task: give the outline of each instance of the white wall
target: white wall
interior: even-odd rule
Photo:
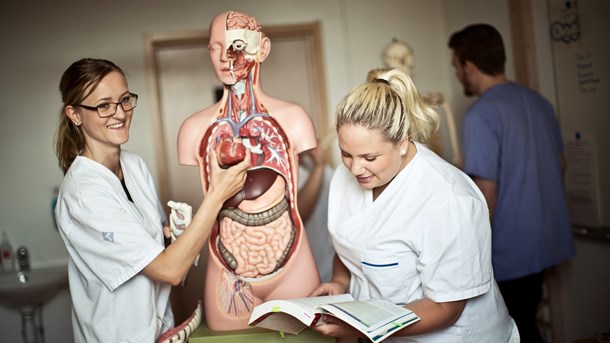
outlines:
[[[309,0],[259,1],[237,0],[214,1],[182,0],[157,2],[108,0],[102,3],[65,0],[60,2],[20,3],[5,1],[0,4],[0,39],[3,43],[0,86],[0,156],[2,160],[0,186],[2,230],[6,230],[14,246],[25,245],[30,249],[33,268],[66,263],[67,255],[60,238],[53,226],[49,207],[53,188],[60,184],[62,176],[57,164],[52,145],[60,104],[58,84],[61,73],[75,60],[84,57],[100,57],[113,60],[127,72],[130,89],[140,95],[129,142],[125,147],[142,155],[157,180],[151,110],[151,92],[147,82],[144,38],[145,34],[206,29],[214,15],[221,11],[234,9],[256,16],[264,26],[321,21],[329,121],[340,98],[355,85],[363,81],[367,70],[380,66],[380,49],[394,37],[413,45],[416,56],[415,80],[421,91],[441,91],[451,100],[454,111],[459,118],[471,100],[465,98],[449,64],[450,56],[446,44],[449,33],[470,23],[484,21],[496,25],[505,38],[511,56],[509,25],[506,0],[471,0],[458,2],[449,0]],[[63,292],[45,308],[44,315],[47,332],[70,325],[68,292]],[[18,313],[0,307],[0,331],[6,341],[19,341],[20,334]],[[72,334],[62,329],[64,336],[55,330],[51,341],[71,341]],[[512,64],[509,60],[508,73],[512,76]]]
[[[3,123],[0,127],[0,155],[2,159],[1,197],[3,205],[0,210],[3,226],[14,246],[25,245],[29,248],[33,268],[66,263],[67,255],[60,238],[53,226],[50,210],[53,188],[59,185],[62,178],[52,145],[60,104],[58,85],[61,74],[74,60],[84,57],[100,57],[113,60],[128,73],[130,89],[140,95],[140,102],[136,110],[129,143],[124,147],[142,154],[156,179],[156,165],[151,117],[151,92],[147,83],[144,36],[149,33],[184,31],[206,29],[214,15],[221,11],[235,9],[256,16],[264,26],[316,21],[321,21],[328,104],[328,112],[332,113],[341,96],[363,79],[369,69],[380,66],[379,56],[381,47],[395,37],[409,41],[416,50],[418,60],[416,70],[418,82],[432,89],[447,90],[451,76],[448,71],[448,56],[445,50],[441,1],[342,1],[338,0],[282,1],[208,1],[186,0],[160,2],[107,0],[102,4],[70,0],[58,2],[22,3],[3,2],[0,6],[0,37],[3,43],[0,88],[1,115]],[[19,341],[19,313],[0,308],[0,330],[7,341]],[[60,316],[44,311],[45,327],[69,325],[69,301],[65,301]],[[73,336],[66,333],[66,342]]]
[[[151,115],[151,93],[147,81],[144,36],[149,33],[171,32],[206,29],[213,16],[222,10],[235,9],[254,15],[265,25],[320,21],[322,28],[323,52],[328,98],[328,111],[331,115],[339,99],[351,88],[363,80],[368,70],[381,65],[380,54],[382,47],[394,37],[407,41],[414,47],[416,55],[416,80],[420,89],[450,93],[455,83],[449,64],[442,1],[411,1],[387,0],[371,2],[366,0],[262,1],[208,1],[184,0],[151,5],[146,1],[107,1],[103,7],[83,5],[81,1],[68,0],[53,4],[21,5],[12,7],[7,1],[1,5],[1,37],[4,44],[1,68],[0,97],[4,125],[0,127],[0,152],[5,162],[2,166],[2,215],[4,226],[14,246],[27,245],[30,250],[33,267],[66,263],[67,257],[61,240],[53,227],[50,209],[53,188],[61,184],[62,174],[58,167],[52,144],[60,106],[58,84],[61,74],[74,60],[84,57],[101,57],[113,60],[127,72],[131,90],[140,94],[140,102],[136,111],[130,139],[125,148],[136,151],[142,155],[156,178],[156,166]]]

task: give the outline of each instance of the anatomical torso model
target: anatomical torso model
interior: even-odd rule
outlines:
[[[187,165],[199,165],[204,195],[209,185],[210,151],[215,151],[221,165],[229,166],[244,159],[246,147],[251,151],[251,165],[244,188],[224,204],[209,240],[204,297],[204,307],[207,326],[213,330],[233,330],[246,328],[253,307],[267,300],[308,296],[320,281],[317,269],[296,205],[298,154],[316,146],[316,137],[310,117],[300,106],[264,95],[260,82],[260,65],[270,53],[270,40],[261,31],[261,27],[255,18],[239,12],[224,12],[215,17],[210,27],[209,51],[216,76],[224,85],[224,94],[219,102],[187,118],[181,127],[178,138],[179,163]]]

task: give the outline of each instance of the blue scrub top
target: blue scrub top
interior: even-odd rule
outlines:
[[[496,279],[500,281],[513,279],[539,272],[573,256],[575,252],[565,198],[560,161],[564,146],[555,112],[549,102],[531,89],[510,82],[489,88],[469,109],[465,115],[462,130],[464,157],[464,171],[468,174],[497,182],[497,197],[492,224],[493,262]]]

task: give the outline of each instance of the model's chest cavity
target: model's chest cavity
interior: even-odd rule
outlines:
[[[265,113],[246,116],[238,120],[234,118],[217,118],[208,129],[201,143],[200,150],[209,163],[209,153],[213,148],[219,156],[225,154],[232,156],[241,154],[235,146],[242,145],[251,151],[251,166],[243,189],[226,201],[219,216],[218,235],[211,238],[215,241],[215,253],[224,263],[226,267],[242,277],[256,278],[274,273],[289,259],[300,226],[295,202],[296,192],[293,186],[292,163],[293,159],[288,140],[282,129],[274,118]],[[231,158],[227,159],[227,164],[235,163]]]

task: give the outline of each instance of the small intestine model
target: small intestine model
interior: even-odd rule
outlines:
[[[233,330],[246,328],[253,307],[267,300],[308,296],[320,282],[319,275],[296,204],[298,153],[314,148],[317,143],[313,125],[307,113],[298,105],[269,97],[264,93],[260,84],[260,65],[269,54],[271,41],[262,33],[261,26],[255,18],[240,12],[224,12],[215,17],[210,27],[209,51],[216,76],[224,85],[223,97],[218,103],[192,115],[182,124],[178,138],[179,163],[189,165],[199,165],[204,195],[208,187],[212,161],[210,152],[214,150],[221,166],[229,166],[243,160],[246,148],[251,150],[251,165],[244,188],[225,202],[209,239],[204,296],[203,300],[207,327],[213,330]]]

